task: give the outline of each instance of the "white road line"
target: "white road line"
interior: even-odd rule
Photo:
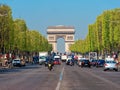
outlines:
[[[59,81],[55,90],[59,90],[60,89],[60,85],[63,77],[64,67],[63,68],[60,74]]]

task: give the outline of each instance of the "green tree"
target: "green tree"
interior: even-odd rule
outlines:
[[[1,40],[0,47],[5,49],[3,50],[7,52],[11,49],[11,44],[15,43],[13,42],[15,41],[12,41],[14,37],[13,36],[14,28],[13,30],[13,25],[12,12],[9,6],[5,5],[0,5],[0,42]]]
[[[27,41],[27,27],[25,21],[20,19],[16,19],[15,21],[14,19],[14,48],[16,48],[22,51],[26,51],[27,46],[26,43],[27,45],[26,39]]]

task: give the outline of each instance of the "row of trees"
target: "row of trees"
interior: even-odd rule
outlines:
[[[114,51],[119,51],[120,49],[120,8],[116,8],[118,9],[109,10],[105,11],[100,15],[97,17],[95,23],[89,25],[88,28],[88,33],[85,39],[83,40],[78,40],[70,47],[71,51],[83,53],[94,51],[98,52],[99,54],[103,54],[104,52],[107,53],[112,53]]]
[[[0,51],[1,53],[14,52],[18,53],[19,52],[32,52],[47,51],[51,51],[52,49],[52,45],[50,45],[45,37],[40,33],[36,30],[29,30],[27,26],[25,21],[21,19],[17,19],[13,20],[11,8],[9,6],[5,5],[0,5]]]

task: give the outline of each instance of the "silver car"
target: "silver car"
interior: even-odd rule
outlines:
[[[109,70],[113,70],[118,71],[118,67],[117,63],[113,60],[106,60],[104,66],[104,71]]]

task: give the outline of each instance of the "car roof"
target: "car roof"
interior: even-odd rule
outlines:
[[[107,61],[104,63],[117,63],[114,61]]]
[[[54,58],[60,58],[60,56],[54,56]]]

